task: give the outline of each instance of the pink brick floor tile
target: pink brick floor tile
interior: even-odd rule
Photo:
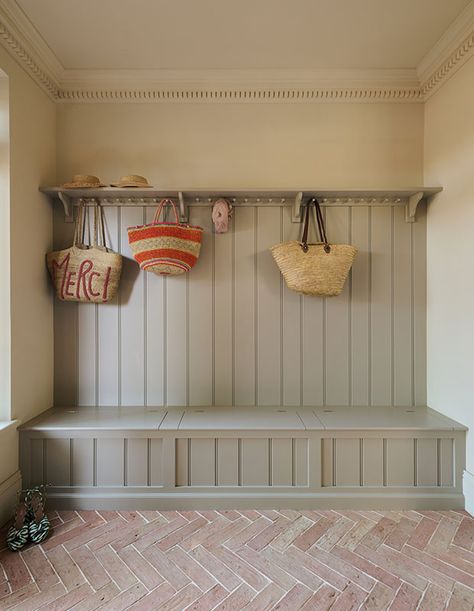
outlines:
[[[53,514],[58,527],[41,546],[28,545],[19,553],[0,551],[0,609],[60,611],[72,609],[82,611],[133,609],[137,611],[235,609],[262,611],[266,609],[321,611],[356,611],[439,611],[465,611],[474,609],[474,582],[473,519],[460,511],[343,511],[282,509],[234,511],[59,512]]]
[[[404,582],[399,589],[391,606],[390,607],[390,611],[411,611],[417,609],[417,606],[422,594],[421,592],[412,586]]]

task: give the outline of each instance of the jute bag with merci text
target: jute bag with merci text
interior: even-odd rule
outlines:
[[[57,298],[63,301],[70,301],[90,303],[104,303],[114,298],[118,288],[122,266],[122,259],[121,255],[110,250],[106,244],[105,230],[102,209],[97,205],[93,207],[93,231],[92,244],[84,244],[85,225],[87,214],[83,204],[78,209],[73,244],[70,248],[46,254],[47,265],[55,290]],[[101,245],[98,239],[98,230],[100,234]]]
[[[326,235],[324,221],[318,200],[314,198],[308,202],[306,209],[302,242],[294,241],[284,242],[274,246],[271,249],[272,254],[283,275],[287,285],[290,289],[303,294],[321,296],[335,296],[340,294],[357,252],[357,248],[351,245],[341,244],[329,244]],[[309,219],[310,209],[314,204],[321,243],[308,244]]]

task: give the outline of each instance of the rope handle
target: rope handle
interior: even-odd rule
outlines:
[[[174,211],[175,219],[175,224],[180,224],[178,212],[175,204],[173,200],[169,198],[165,198],[160,201],[156,211],[154,217],[152,224],[157,224],[158,222],[165,205],[170,203]]]
[[[107,250],[108,250],[106,237],[105,224],[102,207],[96,202],[93,207],[94,208],[93,217],[92,244],[91,241],[91,236],[89,220],[89,207],[86,207],[85,204],[80,204],[78,210],[74,234],[73,245],[75,246],[79,244],[85,245],[85,236],[86,222],[88,227],[89,242],[86,246],[92,246],[96,247],[101,246]]]
[[[315,197],[308,201],[306,207],[305,216],[303,233],[301,247],[304,253],[308,252],[309,248],[308,244],[309,222],[310,208],[313,204],[315,207],[316,218],[320,240],[320,242],[324,244],[324,252],[329,253],[331,249],[327,239],[324,220],[319,202]]]

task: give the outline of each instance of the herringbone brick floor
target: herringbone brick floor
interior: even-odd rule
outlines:
[[[474,520],[463,511],[419,512],[250,510],[246,511],[170,511],[166,512],[62,511],[49,513],[55,530],[41,546],[27,546],[19,553],[0,551],[0,609],[31,610],[133,610],[290,609],[346,611],[358,609],[402,611],[473,610],[474,606]]]

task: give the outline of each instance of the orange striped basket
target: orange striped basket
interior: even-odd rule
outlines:
[[[134,257],[141,269],[161,275],[178,275],[189,271],[195,264],[199,256],[203,228],[179,223],[178,213],[174,202],[170,199],[163,199],[158,205],[153,222],[150,224],[128,228],[128,234],[129,244]],[[160,222],[159,219],[166,204],[171,204],[175,215],[175,222]]]

